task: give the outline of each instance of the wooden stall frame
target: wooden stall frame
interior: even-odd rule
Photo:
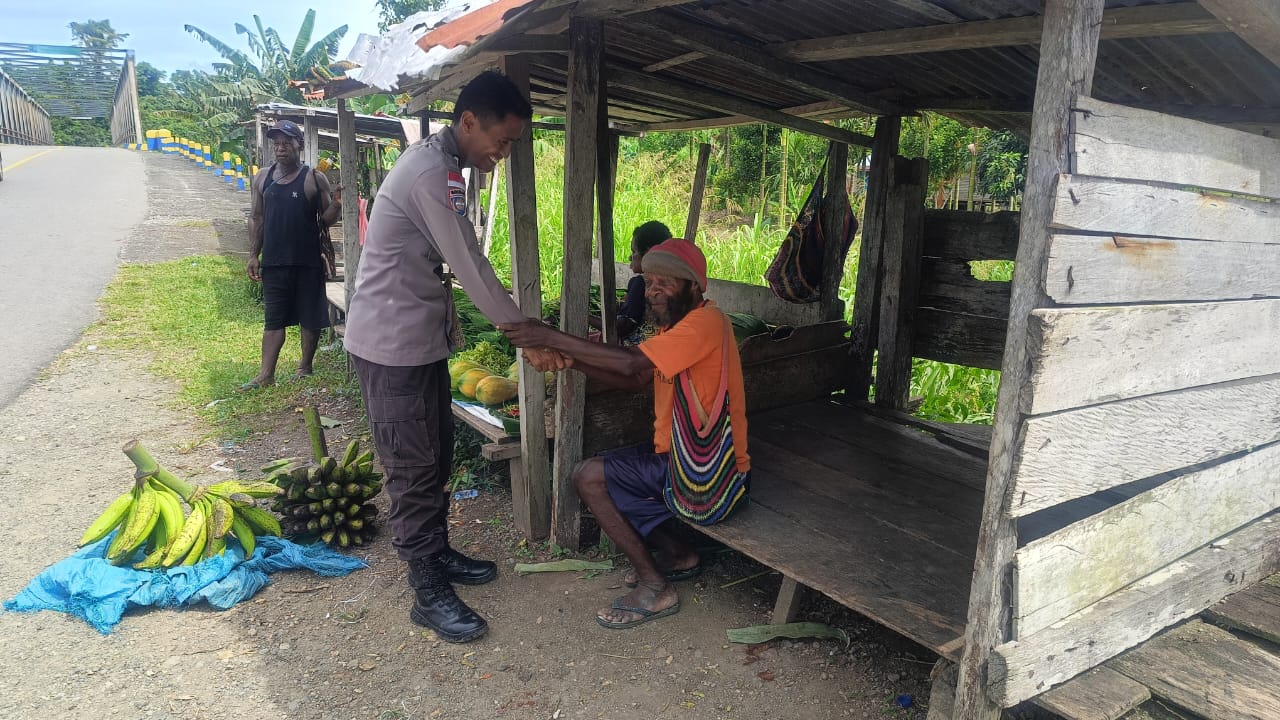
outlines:
[[[603,22],[574,16],[570,21],[569,92],[566,125],[564,213],[564,276],[561,305],[561,331],[580,336],[586,336],[594,214],[591,192],[582,189],[595,187],[599,97],[605,91],[599,71],[603,61]],[[562,547],[578,548],[580,529],[580,500],[573,485],[573,473],[582,456],[582,430],[585,396],[585,375],[570,369],[557,381],[556,432],[553,467],[552,542]]]
[[[1008,639],[1010,601],[1009,570],[1017,542],[1017,528],[1011,516],[1009,490],[1013,476],[1011,447],[1021,426],[1021,395],[1031,376],[1027,338],[1030,311],[1046,304],[1045,279],[1050,238],[1049,223],[1053,210],[1057,177],[1069,168],[1068,140],[1071,109],[1077,98],[1090,93],[1104,6],[1103,0],[1045,0],[1038,75],[1032,119],[1027,178],[1008,325],[984,501],[965,635],[965,649],[958,670],[954,716],[968,720],[998,720],[1003,708],[988,696],[988,657],[994,648]]]

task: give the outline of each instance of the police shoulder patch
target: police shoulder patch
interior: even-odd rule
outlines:
[[[460,215],[465,215],[467,210],[465,181],[461,173],[450,170],[447,175],[447,191],[446,202],[451,207]]]

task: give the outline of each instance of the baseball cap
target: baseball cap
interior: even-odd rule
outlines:
[[[288,120],[280,120],[266,132],[267,137],[271,138],[277,134],[286,136],[301,141],[305,138],[303,132],[296,123]]]

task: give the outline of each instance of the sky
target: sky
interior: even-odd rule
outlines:
[[[265,27],[274,27],[287,45],[293,43],[308,8],[317,11],[312,43],[343,24],[349,25],[336,58],[345,59],[359,33],[376,34],[378,17],[374,0],[275,0],[271,1],[225,0],[165,4],[151,0],[0,0],[0,43],[70,45],[74,43],[68,23],[107,19],[118,33],[129,33],[121,48],[134,50],[138,61],[148,63],[167,72],[198,69],[209,71],[220,56],[209,46],[182,28],[186,24],[196,26],[233,47],[248,52],[246,38],[235,32],[235,22],[254,28],[253,16],[257,13]]]

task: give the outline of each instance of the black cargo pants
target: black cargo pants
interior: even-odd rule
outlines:
[[[446,360],[422,366],[383,366],[352,355],[351,359],[358,378],[378,456],[385,470],[385,485],[390,501],[389,527],[392,534],[392,544],[401,560],[415,560],[443,551],[448,545],[448,495],[444,489],[451,473],[454,438],[449,377]]]

